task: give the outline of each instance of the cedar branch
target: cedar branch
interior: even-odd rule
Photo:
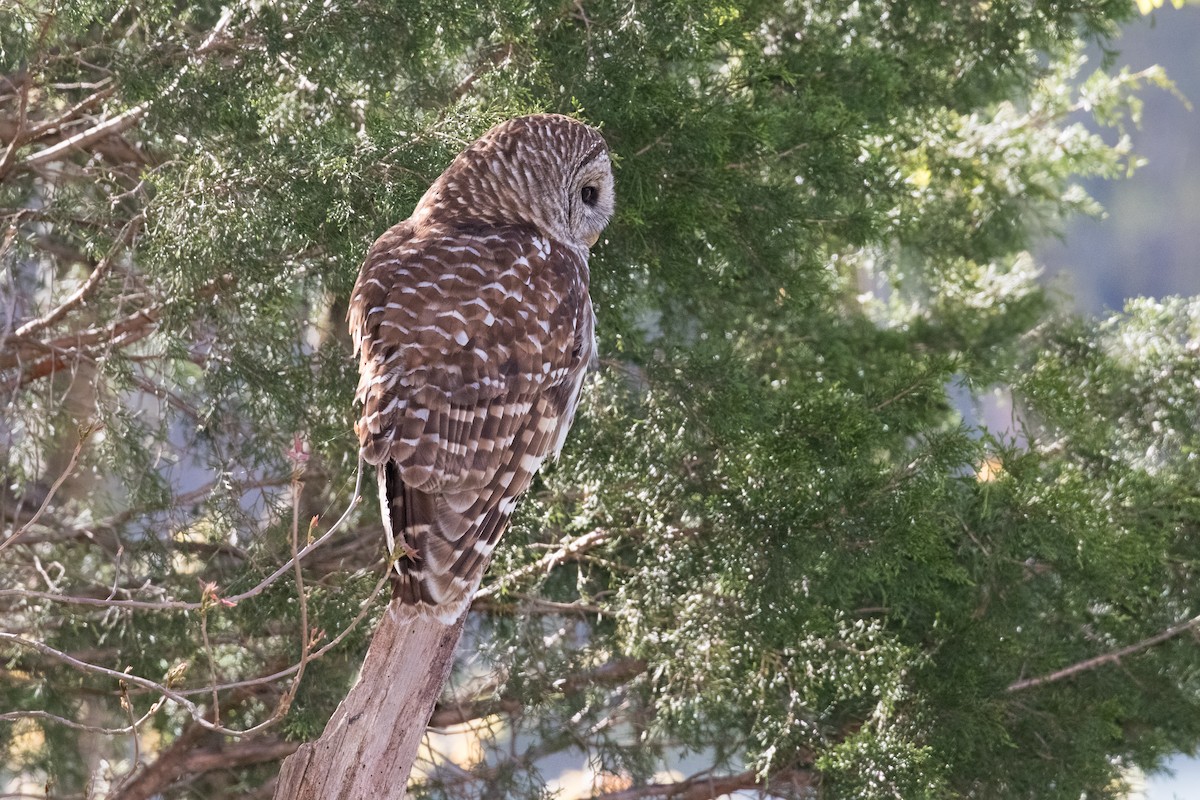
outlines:
[[[466,700],[449,703],[436,708],[429,722],[430,727],[441,728],[464,723],[499,713],[512,715],[520,712],[524,705],[516,696],[506,694],[498,698]],[[565,677],[553,684],[553,689],[565,695],[573,694],[592,685],[614,685],[623,683],[643,673],[646,668],[646,661],[634,658],[624,658],[608,662],[592,669]],[[477,698],[493,693],[498,688],[494,684],[485,688],[477,694]]]
[[[14,339],[27,337],[57,322],[73,309],[85,301],[88,296],[98,287],[111,269],[118,255],[135,237],[144,219],[143,214],[138,214],[127,223],[113,246],[95,267],[87,279],[69,296],[58,306],[46,314],[23,324],[14,332]]]
[[[1200,615],[1170,627],[1152,636],[1135,643],[1111,652],[1083,660],[1067,667],[1045,675],[1015,681],[1007,687],[1007,692],[1015,692],[1066,679],[1083,672],[1094,669],[1103,665],[1119,663],[1121,658],[1141,652],[1200,626]]]
[[[492,597],[527,576],[538,573],[547,573],[564,560],[575,557],[602,545],[612,538],[612,532],[602,529],[595,529],[563,544],[556,550],[545,555],[537,561],[519,568],[499,577],[494,583],[479,590],[476,595],[476,599]]]
[[[814,775],[806,770],[790,770],[770,777],[764,784],[754,771],[747,771],[733,775],[717,776],[706,774],[697,775],[677,782],[653,784],[595,795],[591,800],[646,800],[652,798],[668,798],[672,800],[710,800],[739,791],[754,790],[769,792],[772,783],[780,787],[786,786],[789,793],[797,789],[814,787]]]

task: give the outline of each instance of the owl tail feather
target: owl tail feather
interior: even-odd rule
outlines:
[[[454,557],[459,541],[448,538],[438,517],[439,500],[434,495],[411,488],[402,481],[396,462],[387,461],[377,467],[381,513],[389,558],[393,559],[391,579],[393,591],[391,596],[421,615],[434,617],[445,624],[451,624],[464,612],[480,582],[486,562],[463,574],[461,560]]]

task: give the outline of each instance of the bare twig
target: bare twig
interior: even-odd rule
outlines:
[[[1150,648],[1200,626],[1200,616],[1196,616],[1131,645],[1101,655],[1086,659],[1049,674],[1015,681],[1007,687],[1007,692],[1014,692],[1066,679],[1085,671],[1091,670],[1106,664],[1118,664],[1120,659]]]
[[[179,611],[200,610],[206,602],[166,601],[114,600],[57,594],[18,589],[0,590],[0,597],[11,596],[30,597],[63,604],[164,611]],[[342,516],[325,534],[302,549],[295,558],[289,560],[257,585],[243,593],[222,599],[225,604],[235,604],[261,594],[283,575],[292,569],[293,565],[327,542],[346,522],[361,500],[361,490],[363,463],[360,459],[354,492],[351,500]]]
[[[73,309],[85,301],[88,296],[97,288],[111,269],[118,255],[125,246],[129,244],[136,235],[144,218],[143,214],[138,214],[126,224],[114,245],[95,267],[87,279],[69,296],[58,306],[46,314],[25,323],[16,330],[14,336],[18,338],[29,336],[57,322]]]
[[[287,709],[282,703],[270,718],[245,730],[232,729],[210,721],[200,707],[179,692],[163,684],[134,674],[117,671],[81,660],[46,644],[0,630],[0,642],[6,642],[35,651],[66,664],[81,672],[104,676],[117,681],[124,681],[155,693],[182,706],[197,724],[216,733],[237,737],[251,735],[272,726],[281,719]]]
[[[214,684],[200,691],[211,691],[214,697],[214,720],[209,720],[199,707],[185,696],[194,692],[181,692],[162,683],[129,673],[120,672],[88,662],[40,642],[7,632],[0,632],[0,642],[6,641],[18,646],[35,651],[66,664],[82,672],[104,676],[117,680],[123,694],[127,691],[124,682],[158,695],[161,699],[153,706],[151,714],[167,699],[181,705],[198,725],[217,733],[232,736],[246,736],[262,730],[276,723],[286,714],[304,671],[304,665],[332,648],[360,622],[371,607],[368,601],[347,630],[316,653],[311,652],[312,641],[308,632],[306,610],[302,613],[303,637],[301,662],[284,674],[296,673],[291,684],[270,718],[245,730],[230,729],[220,724],[216,715],[216,692],[225,687]],[[362,465],[361,460],[353,499],[345,513],[326,534],[298,552],[297,535],[293,536],[293,558],[282,568],[252,590],[234,598],[223,599],[216,595],[214,586],[203,586],[203,598],[200,604],[158,603],[153,605],[175,609],[180,605],[204,611],[214,602],[229,606],[258,593],[294,565],[297,571],[304,555],[323,542],[346,521],[358,501],[361,484]],[[84,604],[111,607],[127,606],[130,601],[96,600],[89,598],[61,598],[45,592],[48,599],[76,602],[87,600]],[[267,683],[274,680],[276,675],[236,684],[241,686]],[[386,576],[380,580],[371,596],[372,600],[386,581]],[[119,729],[122,733],[137,729],[136,720],[130,727]],[[301,602],[304,609],[302,576],[300,579]],[[61,720],[53,715],[39,716],[44,719]]]
[[[132,701],[130,697],[127,684],[123,682],[120,684],[121,696],[121,703],[124,707],[127,713],[131,729],[130,734],[133,752],[132,763],[135,767],[141,761],[139,734],[138,733],[138,723],[134,715],[134,711]],[[127,671],[132,668],[127,668]]]
[[[223,730],[202,719],[203,715],[195,704],[176,692],[159,683],[139,676],[110,669],[83,661],[44,643],[27,639],[18,635],[0,631],[0,641],[5,641],[24,648],[30,649],[62,662],[81,672],[101,675],[117,681],[123,680],[150,690],[178,703],[188,710],[196,719],[212,729],[237,735],[237,732]]]
[[[359,613],[340,633],[319,649],[312,652],[308,659],[310,663],[322,657],[347,637],[371,611],[384,586],[389,584],[388,573],[385,571],[368,597],[361,603]],[[251,679],[219,685],[214,688],[220,691],[248,688],[271,683],[291,675],[299,669],[298,663],[276,673]],[[208,688],[181,690],[180,694],[191,695],[206,692]]]
[[[213,720],[216,724],[220,724],[220,708],[218,691],[215,687],[219,681],[216,658],[211,643],[207,628],[208,611],[211,606],[207,605],[200,610],[201,633],[202,641],[209,664],[210,682],[213,688],[211,689],[212,711]]]
[[[527,576],[538,573],[547,573],[563,561],[577,556],[602,545],[611,539],[613,535],[609,530],[596,529],[564,543],[556,550],[545,555],[537,561],[519,568],[502,576],[490,585],[482,588],[476,593],[476,598],[490,598]]]
[[[84,446],[91,435],[100,429],[99,425],[89,424],[81,429],[78,441],[65,467],[62,472],[52,485],[41,505],[29,520],[11,536],[0,543],[0,552],[2,552],[30,529],[40,518],[46,510],[62,485],[74,471]]]
[[[710,800],[742,790],[756,790],[770,793],[770,785],[785,786],[789,792],[814,785],[813,775],[808,770],[790,770],[761,782],[754,770],[733,775],[715,776],[705,773],[676,782],[653,784],[594,795],[592,800],[644,800],[648,798],[669,798],[673,800]]]
[[[306,596],[301,565],[298,555],[299,549],[299,506],[301,492],[304,484],[298,466],[292,482],[292,516],[291,535],[292,557],[299,608],[301,633],[300,656],[291,684],[281,700],[279,707],[284,714],[296,695],[310,657],[310,651],[313,641],[309,631]],[[318,519],[314,516],[309,527],[309,539]]]
[[[446,727],[467,722],[497,713],[517,714],[523,707],[521,700],[508,694],[495,699],[487,697],[498,689],[495,684],[488,684],[477,693],[477,699],[453,702],[436,708],[429,723],[433,727]],[[645,661],[632,658],[624,658],[611,661],[586,671],[566,676],[553,684],[555,690],[566,695],[574,694],[587,687],[598,685],[619,685],[645,672],[647,666]]]
[[[21,82],[19,106],[16,127],[11,140],[0,159],[0,181],[8,173],[14,163],[16,151],[23,143],[25,139],[25,133],[24,129],[27,119],[30,82],[27,78]]]
[[[31,154],[24,159],[24,166],[36,166],[53,161],[66,155],[69,151],[85,149],[100,139],[122,133],[137,124],[150,108],[150,101],[145,101],[133,107],[64,140],[52,146]]]
[[[22,719],[37,719],[47,721],[73,729],[85,732],[111,736],[126,735],[134,732],[152,716],[163,705],[160,701],[153,704],[148,711],[130,725],[117,728],[110,728],[85,724],[41,710],[16,711],[0,713],[0,721],[16,721]]]
[[[580,602],[559,602],[515,591],[512,595],[516,602],[499,601],[492,597],[475,597],[472,602],[471,610],[483,613],[512,615],[517,613],[530,614],[597,616],[609,615],[610,611],[599,605]]]

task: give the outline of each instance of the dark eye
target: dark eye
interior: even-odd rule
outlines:
[[[581,191],[581,199],[583,203],[589,206],[594,206],[598,200],[599,192],[597,188],[593,186],[584,186]]]

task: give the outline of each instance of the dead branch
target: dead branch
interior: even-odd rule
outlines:
[[[263,738],[240,741],[234,747],[227,747],[219,738],[197,725],[191,725],[149,765],[136,774],[111,796],[110,800],[145,800],[160,793],[185,776],[279,760],[293,753],[300,744],[271,738]],[[204,740],[209,740],[211,744],[202,747]]]
[[[346,627],[327,643],[309,655],[308,659],[310,663],[322,657],[353,632],[374,607],[376,600],[384,586],[388,584],[387,574],[385,571],[371,593],[361,605],[359,613]],[[196,689],[181,690],[180,694],[191,695],[209,692],[211,687],[221,691],[236,689],[245,689],[275,682],[291,675],[298,671],[300,665],[297,663],[273,674],[245,680]]]
[[[562,543],[558,549],[545,555],[537,561],[519,568],[499,577],[495,582],[480,589],[475,598],[490,598],[529,575],[540,573],[547,573],[566,559],[576,557],[605,543],[613,537],[611,531],[596,529],[573,539]]]
[[[87,279],[69,296],[58,306],[46,314],[23,324],[15,332],[14,336],[18,338],[27,337],[59,321],[69,312],[84,302],[95,290],[111,269],[119,253],[132,242],[144,220],[144,215],[138,214],[126,224],[114,244],[95,267]]]
[[[62,485],[73,473],[83,448],[90,436],[98,430],[100,426],[90,425],[84,427],[80,430],[79,439],[67,463],[62,472],[51,486],[40,506],[31,518],[19,529],[9,537],[0,543],[0,553],[15,542],[34,525],[46,510]]]
[[[193,602],[166,600],[160,601],[117,600],[64,595],[26,590],[0,590],[0,596],[25,596],[65,604],[98,606],[108,608],[122,608],[163,611],[198,611],[205,607],[205,600]],[[360,459],[354,494],[345,512],[326,533],[302,549],[295,559],[290,559],[257,585],[243,593],[226,598],[221,598],[221,602],[233,605],[261,594],[283,575],[292,569],[295,564],[325,543],[344,525],[361,500],[362,463]]]
[[[507,693],[497,698],[490,697],[499,687],[495,684],[490,684],[477,693],[475,699],[456,701],[437,707],[432,715],[429,725],[436,728],[444,728],[501,713],[512,715],[519,714],[524,707],[517,697]],[[574,694],[588,687],[598,685],[619,685],[645,672],[646,662],[631,657],[612,661],[586,671],[570,675],[553,683],[554,690],[564,695]]]
[[[24,159],[23,166],[34,167],[64,157],[72,150],[83,150],[101,139],[120,134],[137,124],[151,107],[149,101],[145,101],[56,144],[31,154]]]
[[[394,599],[379,623],[358,679],[317,740],[304,745],[283,763],[274,796],[283,800],[357,800],[364,797],[403,798],[408,777],[428,721],[448,675],[467,614],[450,624],[417,614]]]
[[[302,633],[305,643],[301,661],[289,671],[295,673],[291,686],[282,696],[273,714],[266,720],[248,729],[240,731],[224,727],[215,718],[211,722],[198,706],[187,698],[186,694],[170,687],[164,682],[158,682],[126,672],[120,672],[88,662],[40,642],[7,632],[0,632],[0,639],[64,663],[81,672],[104,676],[118,681],[118,686],[124,687],[127,682],[157,696],[151,714],[167,699],[174,701],[186,710],[197,724],[216,733],[233,736],[243,736],[256,733],[278,722],[286,714],[296,690],[305,664],[332,648],[365,616],[370,606],[368,602],[349,628],[315,654],[309,652],[313,644],[306,626]],[[359,480],[356,484],[354,498],[346,512],[325,535],[294,555],[292,559],[257,587],[236,597],[242,599],[262,591],[293,566],[298,570],[301,558],[325,540],[347,520],[359,497],[362,470],[360,463]],[[197,604],[177,604],[166,602],[154,605],[173,610],[179,605],[204,612],[215,603],[230,605],[237,603],[233,598],[223,599],[216,595],[214,586],[204,586],[202,601]],[[89,598],[69,598],[72,602],[110,607],[127,604],[134,601],[101,600],[93,601]],[[238,686],[249,686],[271,682],[274,676],[239,683]],[[222,687],[215,684],[200,691],[216,693]],[[371,597],[375,597],[386,579],[381,579]],[[51,599],[62,599],[51,593],[35,593]],[[128,728],[118,729],[122,732],[137,728],[140,722],[136,721]],[[302,577],[299,589],[303,592]]]
[[[673,800],[710,800],[739,791],[752,790],[770,793],[772,784],[789,793],[811,788],[816,784],[813,774],[806,770],[791,770],[772,776],[765,782],[760,781],[758,775],[752,771],[726,776],[698,775],[678,782],[653,784],[594,795],[592,800],[644,800],[648,798],[669,798]]]
[[[1200,615],[1170,627],[1152,636],[1133,644],[1108,653],[1086,659],[1049,674],[1015,681],[1007,687],[1007,692],[1014,692],[1066,679],[1083,672],[1094,669],[1106,664],[1118,664],[1122,658],[1146,650],[1200,626]]]

